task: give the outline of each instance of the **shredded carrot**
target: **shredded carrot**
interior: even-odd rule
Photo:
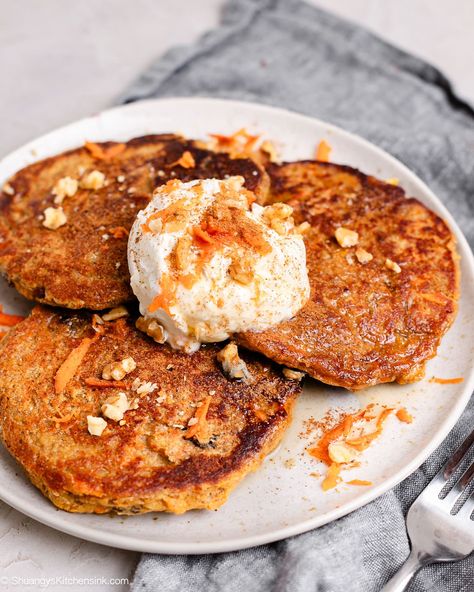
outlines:
[[[396,416],[401,422],[408,423],[412,423],[413,419],[412,415],[405,409],[407,408],[401,408],[396,412]]]
[[[8,331],[0,331],[0,340],[4,338],[8,333]]]
[[[0,326],[5,326],[10,327],[15,325],[21,322],[25,317],[18,315],[9,314],[2,312],[0,312]]]
[[[72,412],[64,416],[57,417],[53,417],[54,422],[58,424],[59,423],[65,423],[71,420],[74,416]]]
[[[433,377],[428,381],[432,383],[445,384],[458,384],[463,382],[465,378],[461,377],[451,378],[443,378]]]
[[[213,396],[207,396],[201,406],[196,408],[196,411],[194,417],[197,419],[197,423],[193,425],[188,428],[184,437],[188,439],[194,437],[202,428],[206,420],[207,413]]]
[[[55,378],[55,390],[56,394],[61,393],[66,387],[68,383],[74,376],[89,348],[95,339],[95,338],[84,338],[78,346],[70,352],[57,371]]]
[[[155,312],[158,308],[161,308],[169,313],[169,307],[173,304],[176,288],[176,282],[171,276],[167,274],[163,274],[161,278],[160,287],[160,293],[156,296],[148,307],[149,312],[151,313]]]
[[[357,479],[356,479],[346,482],[351,485],[358,486],[369,486],[374,484],[370,481],[363,480]]]
[[[209,235],[207,231],[204,230],[200,227],[197,226],[193,228],[193,234],[196,239],[198,239],[198,241],[206,244],[210,244],[215,243],[215,240]]]
[[[103,147],[95,143],[91,142],[86,142],[85,147],[91,154],[95,158],[101,160],[108,160],[116,156],[124,151],[126,147],[126,145],[122,143],[117,143],[110,147],[104,149]]]
[[[127,237],[129,234],[129,232],[125,227],[121,226],[117,226],[119,227],[114,227],[109,229],[109,233],[115,238],[118,239]]]
[[[358,438],[350,440],[346,440],[347,445],[351,446],[355,448],[359,451],[363,451],[367,449],[370,445],[382,432],[382,427],[384,422],[393,410],[392,408],[387,408],[382,411],[377,420],[376,426],[377,424],[376,430],[370,433],[365,434]]]
[[[423,299],[437,304],[444,305],[445,305],[452,300],[451,299],[444,295],[440,293],[420,293],[419,296]]]
[[[341,481],[340,474],[341,468],[341,464],[332,463],[329,467],[328,471],[325,478],[322,483],[322,489],[325,491],[335,488]]]
[[[383,424],[389,416],[394,410],[393,408],[384,408],[377,414],[374,404],[369,404],[363,409],[355,413],[346,415],[340,420],[338,424],[325,432],[313,448],[308,449],[308,453],[312,456],[325,463],[329,468],[325,479],[322,484],[323,490],[333,489],[341,480],[339,474],[342,468],[359,466],[360,463],[355,462],[355,458],[352,457],[345,461],[338,462],[334,462],[334,451],[330,448],[330,444],[339,442],[345,446],[346,452],[351,447],[357,451],[361,452],[368,448],[372,442],[382,433]],[[369,433],[363,433],[358,437],[352,437],[352,439],[348,439],[354,428],[358,428],[358,426],[354,426],[355,422],[362,421],[368,422],[375,420],[375,430]],[[352,484],[369,485],[372,483],[356,480]]]
[[[361,418],[361,414],[355,414],[353,415],[346,415],[341,422],[323,435],[314,448],[308,450],[309,454],[328,465],[332,463],[328,453],[328,447],[331,442],[342,436],[346,436],[348,435],[353,424],[356,420]]]
[[[174,162],[170,165],[168,166],[174,166],[178,165],[183,167],[184,168],[191,168],[195,167],[195,161],[193,156],[190,151],[185,151],[178,160]]]
[[[128,383],[121,381],[111,381],[107,380],[97,379],[93,377],[89,377],[84,380],[85,384],[89,386],[100,388],[127,388],[130,386]]]
[[[324,139],[319,142],[319,143],[317,147],[315,155],[315,159],[322,162],[328,162],[329,158],[332,148],[329,143],[327,143]]]

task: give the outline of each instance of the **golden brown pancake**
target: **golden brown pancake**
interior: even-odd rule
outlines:
[[[156,186],[175,178],[183,180],[212,177],[222,178],[228,175],[243,175],[246,187],[261,196],[267,192],[267,175],[252,160],[244,158],[232,158],[228,155],[201,149],[180,137],[169,134],[136,138],[124,144],[109,142],[75,149],[30,165],[16,173],[0,195],[0,269],[23,295],[39,302],[71,308],[86,308],[98,310],[117,305],[132,299],[127,262],[127,234],[138,211],[146,206]],[[79,181],[79,188],[74,195],[65,197],[62,204],[55,203],[53,189],[60,180],[68,177]],[[55,229],[45,227],[44,211],[50,208],[62,207],[67,223]],[[85,189],[80,186],[93,170],[105,174],[105,186],[95,189]]]
[[[269,166],[271,179],[271,201],[284,201],[293,206],[297,224],[306,221],[312,226],[306,237],[307,258],[311,289],[311,299],[294,318],[264,332],[249,332],[239,336],[239,342],[279,363],[304,371],[322,382],[355,390],[379,383],[395,381],[403,383],[416,381],[423,376],[426,361],[434,356],[441,338],[453,322],[456,313],[459,287],[458,257],[452,232],[442,219],[415,199],[406,197],[401,188],[380,181],[349,167],[326,163],[308,161]],[[342,249],[334,236],[339,226],[359,233],[358,245]],[[356,249],[363,249],[373,257],[370,261],[361,264],[364,254]],[[400,266],[400,274],[394,270],[388,259]]]
[[[279,442],[290,420],[293,406],[300,389],[299,383],[285,379],[277,366],[251,352],[240,352],[251,373],[251,380],[245,382],[226,378],[215,356],[223,346],[205,346],[193,355],[182,354],[155,343],[135,328],[131,318],[113,321],[97,326],[102,332],[94,332],[89,313],[75,313],[38,306],[27,319],[15,327],[2,343],[0,359],[0,419],[4,444],[24,468],[32,482],[59,508],[73,512],[136,514],[151,511],[183,512],[195,508],[215,509],[225,502],[230,492],[246,474],[258,468],[264,458]],[[99,417],[106,398],[123,391],[133,406],[124,416],[124,425],[109,419],[102,435],[93,437],[88,431],[87,415]],[[136,361],[136,367],[114,388],[95,387],[90,384],[100,380],[105,366],[129,357]],[[85,342],[89,346],[84,356],[62,391],[57,389],[58,371]],[[188,430],[204,404],[209,406],[194,435]],[[156,385],[154,391],[140,395],[135,389],[137,381]]]

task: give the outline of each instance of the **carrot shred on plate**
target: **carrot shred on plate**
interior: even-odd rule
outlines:
[[[188,439],[193,437],[201,430],[205,423],[207,414],[212,398],[212,396],[207,396],[200,407],[197,407],[194,417],[198,422],[188,428],[184,437]]]
[[[432,383],[443,384],[458,384],[463,382],[465,378],[461,377],[449,378],[444,378],[434,377],[434,376],[428,381]]]
[[[319,143],[317,147],[315,155],[315,159],[322,162],[328,162],[332,148],[330,144],[328,143],[323,139]]]
[[[408,412],[406,408],[400,408],[396,413],[396,417],[401,421],[405,423],[412,423],[413,421],[413,416]]]
[[[99,388],[127,388],[130,386],[128,383],[121,381],[117,381],[98,379],[93,377],[89,377],[84,380],[86,385]]]
[[[346,482],[351,485],[358,486],[369,486],[373,484],[371,481],[362,480],[358,479],[356,479]]]
[[[322,483],[322,489],[325,491],[335,488],[341,481],[340,474],[341,469],[341,465],[336,463],[332,463],[329,467],[325,478]]]

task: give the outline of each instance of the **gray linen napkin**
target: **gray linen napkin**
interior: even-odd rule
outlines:
[[[201,95],[255,101],[284,107],[326,120],[363,136],[397,157],[426,181],[452,212],[473,246],[474,238],[474,110],[455,95],[448,81],[432,66],[391,46],[364,30],[297,0],[231,0],[225,4],[221,26],[206,35],[195,45],[173,49],[149,68],[119,100],[126,102],[152,97]],[[473,400],[460,421],[439,450],[416,472],[393,490],[366,506],[339,520],[317,530],[276,543],[239,552],[202,556],[143,555],[132,584],[133,591],[188,592],[204,591],[247,592],[368,592],[377,591],[403,562],[409,550],[403,517],[411,503],[446,457],[472,428],[474,420]],[[410,589],[414,591],[465,592],[474,590],[474,555],[460,563],[424,568]]]

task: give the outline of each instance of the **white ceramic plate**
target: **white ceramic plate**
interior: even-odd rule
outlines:
[[[253,104],[201,98],[182,98],[147,101],[110,110],[61,128],[34,141],[6,157],[0,164],[0,182],[22,167],[37,160],[80,145],[86,140],[123,140],[148,133],[179,132],[192,137],[205,137],[208,132],[231,133],[242,127],[276,140],[284,159],[311,158],[318,140],[326,138],[333,148],[331,159],[335,162],[349,164],[381,178],[397,177],[409,195],[415,196],[442,216],[457,236],[462,268],[462,293],[459,312],[454,325],[443,340],[437,357],[428,363],[427,377],[464,377],[464,383],[445,386],[424,381],[411,385],[384,385],[356,394],[314,383],[308,386],[298,402],[294,421],[281,445],[256,473],[247,477],[218,511],[194,511],[180,516],[151,514],[128,518],[73,514],[59,511],[30,484],[20,468],[4,449],[0,447],[0,498],[20,511],[56,529],[103,544],[134,550],[163,553],[209,553],[235,550],[274,541],[312,529],[344,515],[376,498],[413,472],[442,441],[462,412],[474,387],[473,361],[474,285],[474,263],[470,248],[451,216],[426,185],[397,160],[364,140],[323,122],[286,111]],[[340,486],[337,491],[322,492],[320,481],[309,474],[325,469],[303,450],[312,441],[301,436],[306,418],[322,418],[330,408],[356,409],[374,401],[389,405],[404,405],[416,418],[411,425],[402,424],[394,417],[389,418],[382,436],[365,452],[362,466],[347,473],[347,479],[358,478],[374,482],[371,487]],[[9,312],[24,312],[30,305],[4,284],[0,284],[0,298]]]

